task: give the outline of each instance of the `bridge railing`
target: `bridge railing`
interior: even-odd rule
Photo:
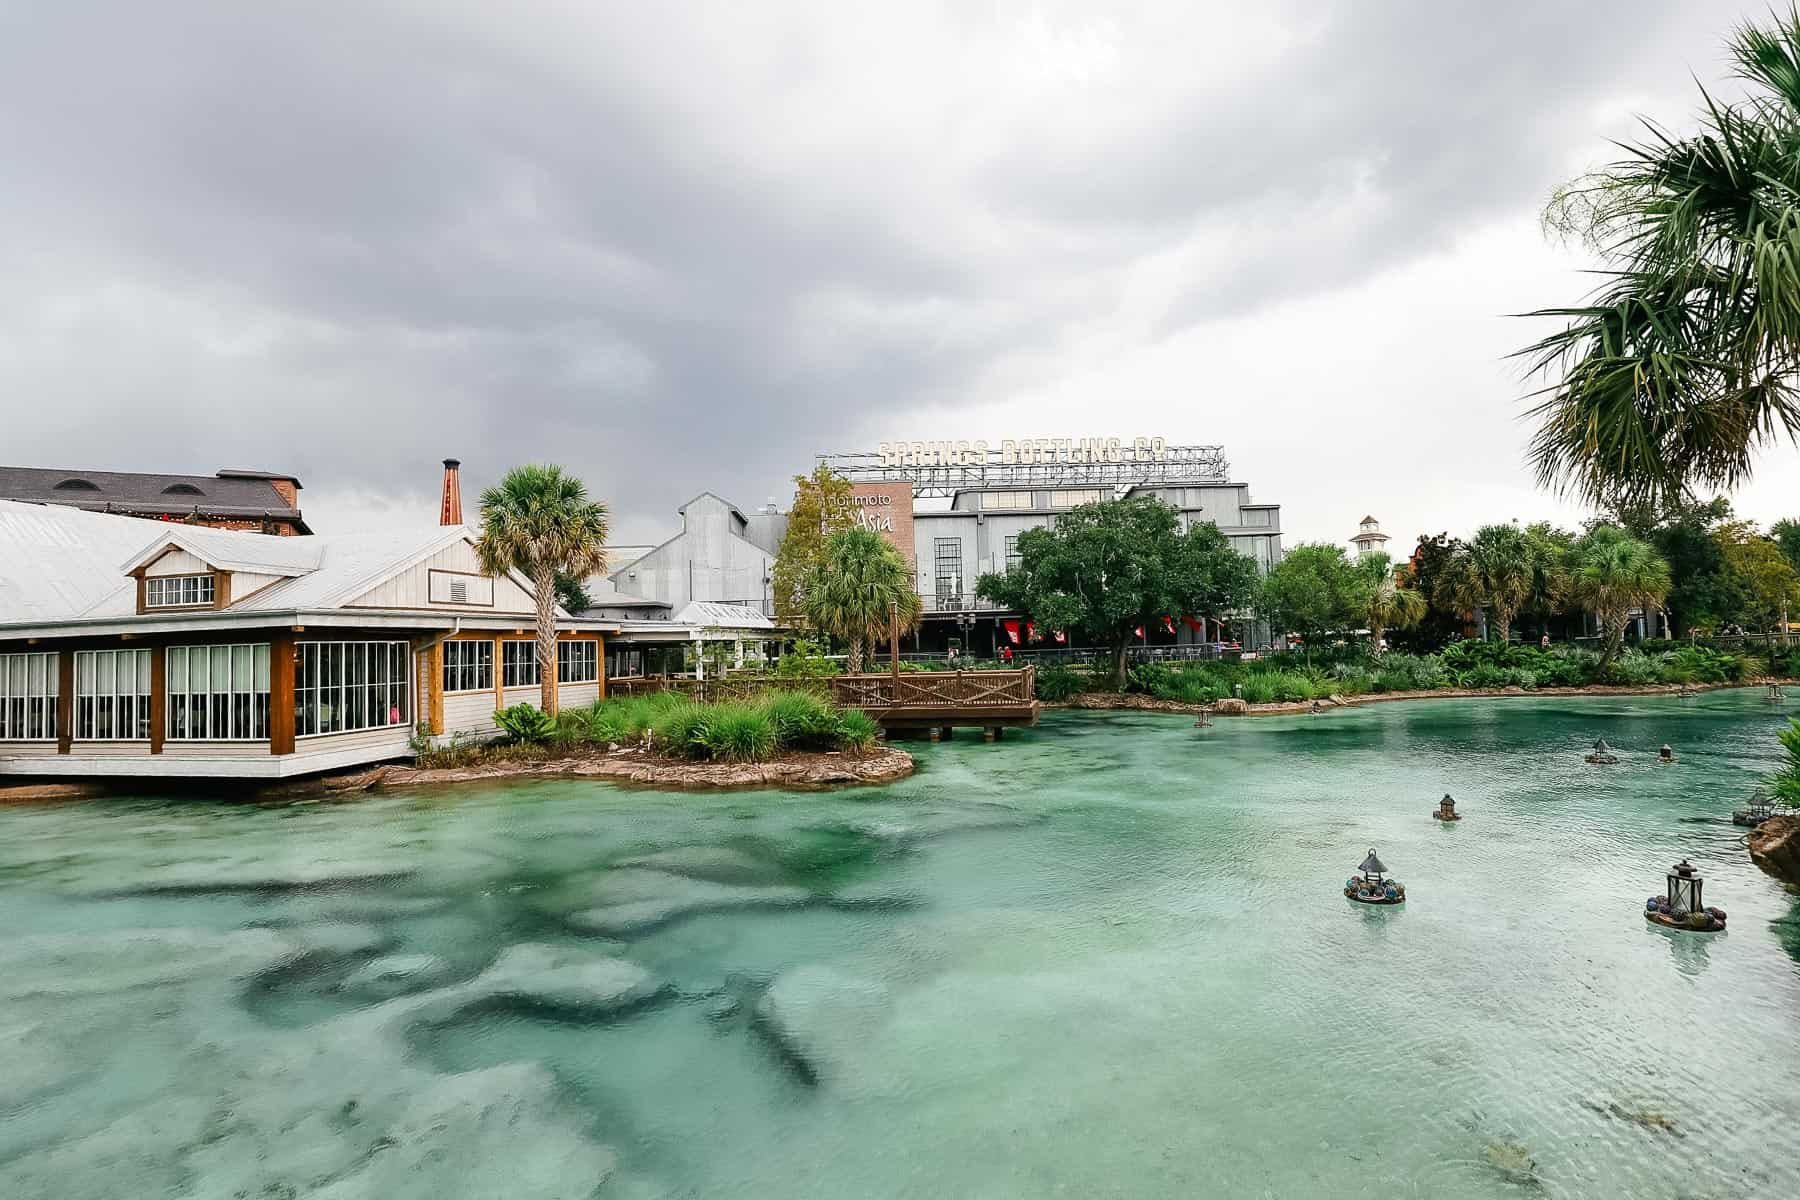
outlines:
[[[943,671],[845,675],[831,678],[835,700],[842,706],[878,711],[894,708],[1014,708],[1031,706],[1035,698],[1035,667],[1020,669],[960,672]]]

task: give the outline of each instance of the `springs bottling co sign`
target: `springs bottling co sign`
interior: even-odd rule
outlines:
[[[1177,462],[1190,453],[1197,457],[1216,448],[1170,446],[1162,437],[1052,438],[1004,439],[995,444],[985,440],[882,441],[876,448],[880,467],[890,469],[913,467],[968,467],[1049,464],[1112,464]]]

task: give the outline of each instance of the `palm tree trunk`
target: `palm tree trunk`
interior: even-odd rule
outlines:
[[[1511,613],[1497,606],[1494,610],[1495,621],[1499,634],[1499,640],[1504,644],[1510,643],[1510,633]]]
[[[1371,653],[1375,658],[1380,656],[1384,631],[1384,627],[1379,621],[1371,621]]]
[[[558,668],[556,614],[556,600],[553,572],[546,566],[540,566],[535,573],[534,580],[537,605],[537,644],[540,681],[540,707],[542,711],[553,716],[558,712]]]
[[[860,673],[862,669],[863,653],[863,638],[859,635],[850,637],[847,656],[847,672],[851,674]]]

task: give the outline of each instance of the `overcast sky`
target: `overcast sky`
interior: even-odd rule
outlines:
[[[1145,435],[1221,444],[1258,501],[1281,503],[1287,540],[1347,538],[1367,510],[1399,538],[1496,519],[1580,516],[1531,484],[1517,365],[1504,359],[1534,328],[1505,314],[1581,296],[1580,253],[1545,241],[1536,216],[1556,183],[1604,160],[1640,112],[1689,128],[1699,79],[1723,78],[1722,36],[1752,5],[1664,0],[1217,3],[856,5],[547,3],[0,0],[0,463],[198,472],[248,465],[297,473],[316,529],[434,520],[439,458],[462,457],[467,495],[522,460],[563,462],[614,508],[616,541],[657,541],[673,532],[676,504],[707,488],[749,507],[778,495],[815,454],[903,438]],[[1736,503],[1759,520],[1800,513],[1800,455],[1784,445]]]

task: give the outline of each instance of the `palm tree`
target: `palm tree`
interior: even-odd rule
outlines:
[[[584,484],[555,465],[526,465],[513,468],[499,484],[484,491],[479,502],[483,528],[475,549],[483,570],[493,576],[515,570],[531,579],[537,607],[536,626],[541,708],[545,713],[556,714],[558,665],[556,616],[558,574],[581,579],[605,569],[604,545],[610,529],[606,505],[588,500]]]
[[[864,649],[889,636],[894,615],[897,610],[902,628],[909,628],[918,622],[922,608],[909,566],[899,552],[877,533],[856,526],[832,533],[818,562],[807,572],[802,585],[802,611],[810,625],[848,642],[847,670],[852,674],[862,670]]]
[[[1370,630],[1373,653],[1380,654],[1385,631],[1389,628],[1406,628],[1415,625],[1425,617],[1428,607],[1425,597],[1416,589],[1401,587],[1396,580],[1391,558],[1386,553],[1374,552],[1361,557],[1356,564],[1356,569],[1363,577],[1366,589],[1363,595],[1363,619]]]
[[[1459,551],[1439,584],[1438,602],[1470,613],[1481,607],[1489,611],[1502,641],[1509,641],[1512,620],[1529,597],[1541,549],[1517,525],[1497,524],[1481,527]]]
[[[1632,608],[1650,609],[1660,605],[1672,584],[1668,563],[1648,544],[1613,526],[1599,525],[1577,542],[1570,554],[1570,593],[1598,618],[1607,643],[1600,666],[1606,666],[1619,651]]]
[[[1646,120],[1647,136],[1621,161],[1566,186],[1550,204],[1546,225],[1582,238],[1613,265],[1586,304],[1528,314],[1564,318],[1567,326],[1519,353],[1553,381],[1532,413],[1539,423],[1531,453],[1541,482],[1576,492],[1595,502],[1681,497],[1689,487],[1730,488],[1750,477],[1754,452],[1783,433],[1800,437],[1800,272],[1794,268],[1800,232],[1800,7],[1768,29],[1742,26],[1729,42],[1736,78],[1749,86],[1745,100],[1725,106],[1705,95],[1700,132],[1682,139]]]

